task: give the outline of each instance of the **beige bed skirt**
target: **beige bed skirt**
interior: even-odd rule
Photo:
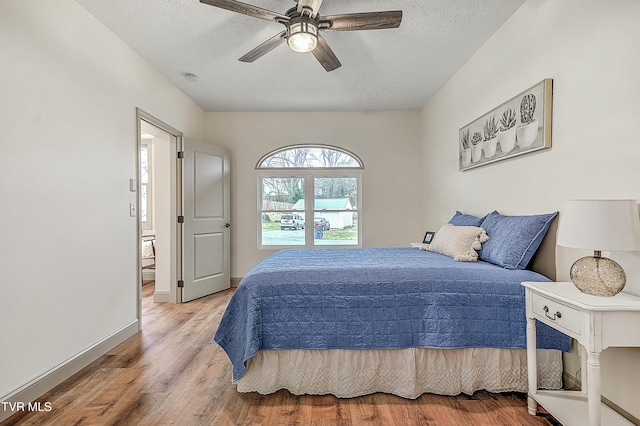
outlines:
[[[249,360],[246,374],[237,381],[237,391],[244,392],[273,393],[281,389],[288,389],[292,394],[333,395],[343,398],[353,397],[380,392],[392,394],[406,398],[414,399],[425,393],[448,395],[471,394],[478,390],[486,390],[492,392],[528,392],[526,350],[481,348],[454,349],[410,348],[406,349],[372,350],[268,350],[259,352]],[[537,350],[539,388],[558,389],[562,387],[562,352],[555,350]]]

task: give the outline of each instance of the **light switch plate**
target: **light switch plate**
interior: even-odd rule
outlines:
[[[130,192],[136,192],[137,188],[137,183],[136,179],[131,178],[129,184],[130,182]]]
[[[136,207],[135,203],[130,203],[130,215],[131,217],[135,217],[136,215]]]

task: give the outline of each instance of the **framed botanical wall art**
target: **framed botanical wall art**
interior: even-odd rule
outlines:
[[[551,147],[552,80],[545,79],[514,97],[465,126],[459,130],[459,170],[466,170],[501,160]]]

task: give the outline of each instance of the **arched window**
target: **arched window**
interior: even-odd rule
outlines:
[[[298,145],[286,147],[273,151],[261,158],[256,167],[258,171],[259,198],[258,202],[259,218],[259,247],[270,248],[296,246],[314,247],[319,246],[361,246],[360,186],[363,163],[356,155],[343,149],[330,146],[316,145]]]
[[[302,145],[297,146],[281,148],[266,155],[260,160],[257,169],[288,168],[363,168],[362,162],[353,154],[345,150],[333,147],[313,145]]]

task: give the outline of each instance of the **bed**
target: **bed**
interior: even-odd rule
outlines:
[[[453,256],[410,248],[324,248],[282,250],[266,258],[244,277],[230,300],[214,339],[227,352],[233,367],[233,378],[238,391],[268,394],[284,388],[295,394],[332,394],[342,398],[379,392],[391,393],[406,398],[415,398],[426,392],[450,395],[474,392],[481,389],[496,392],[527,390],[526,329],[523,281],[550,281],[547,277],[528,269],[508,269],[487,261],[456,261]],[[539,388],[557,389],[561,387],[562,351],[569,351],[570,339],[548,327],[537,327]],[[444,228],[435,235],[445,235]]]

